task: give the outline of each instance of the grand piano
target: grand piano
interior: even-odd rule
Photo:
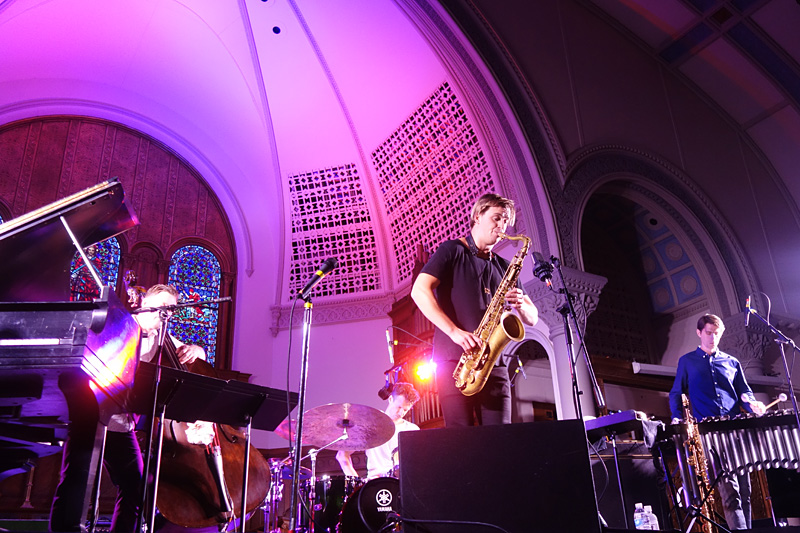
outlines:
[[[59,452],[71,420],[76,413],[89,413],[97,419],[99,429],[112,413],[123,411],[135,376],[140,332],[136,323],[109,287],[102,288],[99,298],[89,302],[69,302],[70,265],[78,246],[83,248],[119,234],[137,225],[138,219],[125,198],[121,184],[115,180],[102,183],[0,225],[0,383],[0,479],[29,470],[37,457]],[[96,467],[87,482],[86,493],[91,494]],[[97,465],[100,448],[96,446],[92,464]]]

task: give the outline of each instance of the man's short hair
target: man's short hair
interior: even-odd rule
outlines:
[[[475,218],[484,213],[492,207],[500,207],[506,210],[508,217],[508,224],[513,226],[515,221],[515,208],[513,200],[492,193],[488,193],[480,197],[475,203],[472,208],[470,218],[470,229],[475,225]]]
[[[144,298],[166,292],[178,299],[180,295],[177,289],[172,286],[163,284],[157,284],[150,287],[146,292],[143,298]]]
[[[420,395],[411,383],[405,382],[398,382],[394,384],[391,395],[394,397],[402,395],[413,405],[420,399]]]
[[[716,315],[712,314],[705,314],[698,319],[697,326],[697,331],[702,331],[708,323],[709,324],[719,327],[718,328],[724,329],[724,324],[721,318]]]

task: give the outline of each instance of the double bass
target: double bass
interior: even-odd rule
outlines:
[[[241,504],[245,457],[247,441],[243,430],[229,425],[205,422],[189,423],[164,420],[164,438],[156,504],[159,511],[169,522],[180,526],[194,528],[217,526],[221,532],[243,517],[236,516]],[[268,462],[254,446],[250,445],[249,464],[245,518],[265,501],[270,487],[270,471]],[[164,364],[183,370],[211,377],[218,377],[215,368],[206,361],[199,359],[189,364],[180,363],[175,345],[167,334],[162,357]]]

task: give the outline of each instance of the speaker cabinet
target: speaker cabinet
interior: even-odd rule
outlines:
[[[800,474],[798,471],[781,468],[779,469],[769,469],[765,470],[772,504],[773,515],[780,518],[795,518],[800,517]]]
[[[623,529],[634,529],[633,514],[636,502],[651,506],[658,519],[662,529],[669,529],[670,524],[668,492],[661,469],[655,463],[650,451],[642,441],[617,443],[617,462],[615,462],[610,445],[598,448],[602,462],[593,453],[591,461],[599,510],[609,527]],[[622,491],[623,501],[620,500],[620,481]],[[616,470],[618,462],[619,468],[619,478]]]
[[[510,533],[561,533],[568,531],[586,533],[601,532],[594,494],[585,430],[581,420],[554,422],[538,422],[507,425],[438,429],[399,433],[401,514],[405,532],[446,533],[485,533],[490,529],[473,523],[486,523],[498,526]],[[435,521],[458,521],[460,525],[440,524]]]

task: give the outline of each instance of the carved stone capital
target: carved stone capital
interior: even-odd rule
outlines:
[[[725,332],[720,341],[720,349],[734,356],[739,360],[743,367],[748,369],[748,373],[756,375],[764,375],[764,352],[770,344],[773,336],[768,327],[758,319],[751,318],[748,325],[745,324],[746,311],[725,319]]]
[[[525,288],[538,310],[540,319],[549,327],[551,337],[564,333],[564,324],[562,311],[566,303],[564,286],[574,298],[573,305],[579,322],[584,323],[587,317],[597,308],[600,294],[608,279],[601,276],[562,266],[563,282],[558,275],[558,271],[554,272],[554,277],[552,281],[552,289],[545,284],[537,280],[530,281]]]
[[[326,323],[334,323],[387,317],[394,301],[394,294],[384,297],[342,302],[327,302],[313,305],[313,322],[319,324]],[[289,317],[290,305],[277,305],[271,307],[272,321],[270,329],[273,336],[277,336],[278,332],[289,327]],[[301,326],[303,317],[303,306],[298,303],[294,313],[293,322],[294,327]]]
[[[270,330],[273,337],[276,337],[280,330],[279,326],[283,309],[282,306],[271,306],[270,310],[271,312],[271,325]]]

